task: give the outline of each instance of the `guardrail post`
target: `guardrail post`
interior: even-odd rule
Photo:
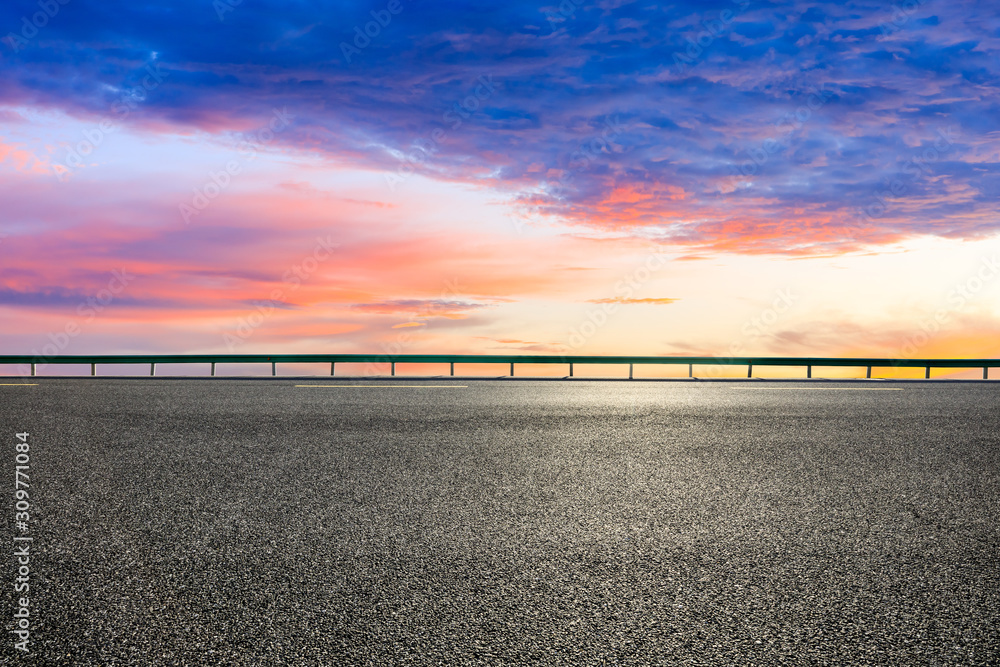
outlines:
[[[931,367],[927,365],[925,375],[925,379],[930,379],[930,377]]]
[[[987,380],[988,378],[988,367],[983,367],[983,380]]]
[[[151,363],[150,366],[151,366],[150,371],[150,375],[151,377],[155,376],[155,363]]]
[[[629,379],[632,380],[633,378],[633,364],[630,363],[629,366]]]
[[[276,362],[272,361],[271,363],[272,377],[277,375],[276,374]]]
[[[34,362],[33,361],[30,365],[31,369],[31,376],[34,377],[36,373],[36,366]],[[985,370],[987,369],[984,369],[984,377],[985,375]]]
[[[395,362],[391,362],[391,376],[395,376]]]
[[[211,362],[211,376],[215,377],[216,373],[216,362]]]
[[[691,378],[693,378],[693,364],[689,364],[689,373],[688,377]]]
[[[753,364],[748,364],[748,373],[747,378],[751,378],[752,376],[752,372]]]
[[[514,364],[512,361],[510,364],[510,377],[514,377]]]
[[[330,371],[330,375],[333,376],[335,375],[335,362],[331,362]]]
[[[573,377],[574,373],[574,366],[572,362],[570,362],[569,365],[569,377]]]
[[[866,378],[869,379],[871,378],[872,370],[872,366],[868,366],[867,369],[867,371]]]
[[[450,376],[454,377],[454,369],[455,365],[454,362],[450,362]]]
[[[808,364],[807,369],[807,379],[811,379],[812,377],[812,366]]]
[[[96,376],[96,363],[92,363],[91,366],[91,376]]]

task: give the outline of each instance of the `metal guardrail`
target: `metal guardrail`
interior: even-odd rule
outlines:
[[[97,376],[97,365],[150,364],[150,376],[155,376],[155,364],[187,364],[202,363],[211,365],[211,374],[215,377],[216,365],[222,363],[271,363],[271,376],[276,375],[276,363],[329,363],[332,377],[337,363],[389,363],[391,375],[395,375],[396,363],[448,363],[453,377],[456,363],[509,364],[510,376],[514,376],[514,364],[568,364],[569,377],[573,377],[575,365],[620,364],[629,366],[629,379],[634,379],[634,365],[688,365],[688,377],[694,377],[694,366],[747,366],[749,379],[755,366],[793,366],[806,368],[806,378],[812,378],[813,367],[867,367],[867,378],[871,378],[873,368],[925,368],[925,378],[930,378],[931,369],[960,369],[983,368],[983,379],[989,379],[989,369],[1000,367],[1000,359],[912,359],[866,358],[758,357],[610,356],[416,354],[387,355],[383,354],[211,354],[159,355],[72,355],[45,357],[30,355],[0,355],[0,365],[30,365],[34,377],[37,364],[91,364],[91,375]]]

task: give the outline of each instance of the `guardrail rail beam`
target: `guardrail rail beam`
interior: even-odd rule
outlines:
[[[456,363],[491,364],[508,364],[510,377],[515,377],[514,364],[569,364],[569,377],[577,377],[576,371],[579,364],[600,365],[625,364],[629,366],[629,379],[635,379],[634,367],[641,364],[662,365],[688,365],[688,378],[694,378],[694,366],[747,366],[747,377],[752,379],[754,366],[779,367],[795,366],[806,369],[807,378],[813,379],[812,367],[842,367],[865,368],[865,379],[873,379],[873,368],[924,368],[924,379],[931,379],[933,369],[950,371],[981,368],[983,380],[990,380],[990,369],[1000,367],[1000,358],[961,359],[957,358],[920,359],[862,358],[756,357],[706,357],[667,356],[509,355],[420,354],[395,355],[375,354],[289,354],[271,355],[249,354],[196,354],[182,355],[159,354],[155,355],[69,355],[46,357],[43,365],[90,365],[90,376],[97,376],[97,365],[138,365],[149,364],[151,377],[156,377],[156,364],[210,364],[211,374],[215,378],[219,363],[251,364],[270,363],[272,376],[276,377],[276,363],[330,363],[330,376],[335,375],[336,363],[390,363],[390,372],[394,377],[396,363],[448,364],[450,376],[454,377]],[[28,354],[20,355],[0,355],[0,365],[29,366],[33,377],[39,372],[39,357]]]

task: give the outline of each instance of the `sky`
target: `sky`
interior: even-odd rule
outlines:
[[[1000,356],[1000,125],[1000,9],[992,2],[921,0],[892,3],[722,1],[665,3],[565,0],[561,3],[384,1],[352,2],[17,0],[0,6],[0,350],[7,354],[168,353],[420,353],[974,357]]]

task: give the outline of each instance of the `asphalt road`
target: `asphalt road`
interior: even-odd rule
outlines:
[[[62,665],[621,664],[996,664],[1000,658],[1000,383],[746,383],[373,381],[350,387],[347,380],[38,379],[38,386],[0,386],[0,430],[8,553],[3,571],[3,615],[13,628],[16,535],[30,535],[31,655],[22,657],[7,634],[1,655],[12,664]],[[15,433],[30,432],[30,521],[27,533],[14,526]]]

